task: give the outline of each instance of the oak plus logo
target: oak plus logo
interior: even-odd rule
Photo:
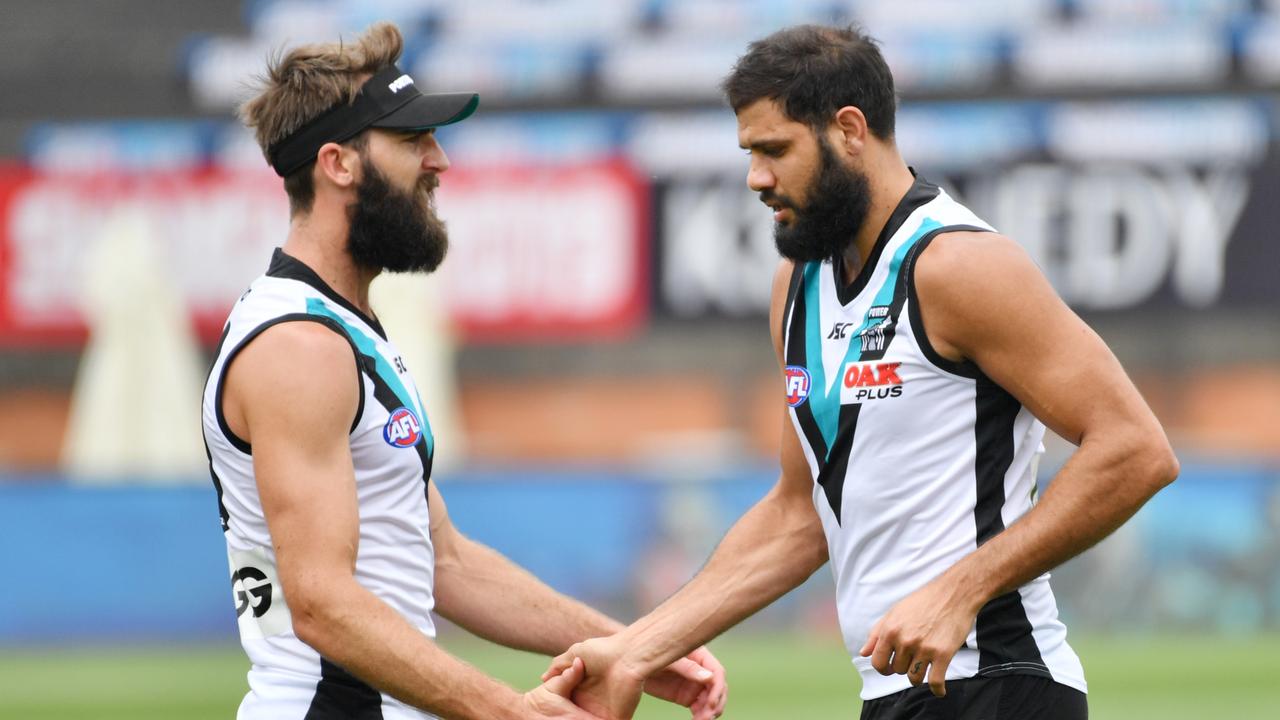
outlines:
[[[842,378],[841,399],[842,404],[859,404],[865,402],[901,397],[903,393],[903,381],[897,372],[902,362],[872,362],[850,362],[846,367]]]
[[[235,571],[231,577],[233,592],[237,603],[236,610],[237,619],[242,616],[249,610],[255,618],[261,618],[270,609],[272,602],[273,587],[265,573],[259,569],[251,566],[247,566]]]

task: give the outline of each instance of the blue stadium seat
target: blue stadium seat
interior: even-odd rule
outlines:
[[[1119,27],[1101,24],[1085,24],[1041,29],[1018,37],[1013,51],[1013,71],[1015,79],[1025,87],[1070,88],[1145,88],[1156,86],[1202,85],[1226,80],[1231,68],[1231,48],[1223,28],[1179,23],[1153,26],[1135,25]]]

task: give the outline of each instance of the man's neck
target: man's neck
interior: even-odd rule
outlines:
[[[882,167],[869,168],[867,174],[871,198],[866,217],[853,242],[847,247],[842,258],[843,278],[844,283],[852,282],[867,262],[877,240],[892,214],[914,183],[915,179],[910,170],[895,153]]]
[[[347,224],[345,218],[328,217],[318,211],[292,218],[288,236],[282,250],[306,265],[337,293],[371,318],[373,313],[369,303],[369,286],[378,272],[357,266],[347,249]]]

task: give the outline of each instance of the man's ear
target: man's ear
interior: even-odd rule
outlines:
[[[317,178],[327,182],[339,188],[346,188],[353,185],[358,181],[357,168],[360,164],[359,152],[351,148],[332,141],[321,146],[317,152],[316,166]]]
[[[837,135],[838,145],[851,155],[860,154],[868,138],[868,125],[864,114],[857,106],[844,106],[836,112],[832,128]]]

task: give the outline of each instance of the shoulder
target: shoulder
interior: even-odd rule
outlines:
[[[981,298],[993,299],[1004,294],[1016,295],[1028,281],[1044,282],[1043,275],[1024,249],[1009,237],[993,232],[958,231],[940,233],[921,252],[915,263],[914,282],[919,292],[953,301]]]
[[[359,401],[359,385],[349,381],[356,367],[352,344],[338,329],[322,321],[292,320],[271,325],[256,336],[243,348],[228,370],[227,387],[241,402],[246,409],[256,407],[273,415],[284,413],[304,415],[331,410],[337,412],[349,423],[352,411]]]
[[[975,279],[987,279],[1005,270],[1036,269],[1028,254],[1021,246],[1009,237],[993,232],[963,230],[938,233],[920,254],[917,263],[916,276],[927,281],[949,277],[953,280],[962,279],[955,276],[958,272]]]
[[[994,232],[957,231],[939,234],[918,256],[912,279],[930,337],[945,355],[947,346],[954,347],[961,355],[972,357],[977,343],[994,339],[1022,326],[1030,329],[1058,314],[1065,308],[1043,274],[1023,248],[1010,238]]]
[[[782,356],[782,324],[789,293],[795,273],[801,272],[792,260],[782,259],[779,263],[774,275],[772,283],[769,317],[771,336],[779,358]]]
[[[323,367],[340,361],[348,365],[352,358],[351,343],[344,333],[327,319],[318,316],[313,318],[297,318],[274,323],[260,332],[242,351],[242,356],[248,354],[297,366]]]
[[[779,302],[785,303],[787,296],[794,274],[797,270],[794,262],[787,259],[781,259],[776,269],[772,282],[771,299],[773,305]]]

